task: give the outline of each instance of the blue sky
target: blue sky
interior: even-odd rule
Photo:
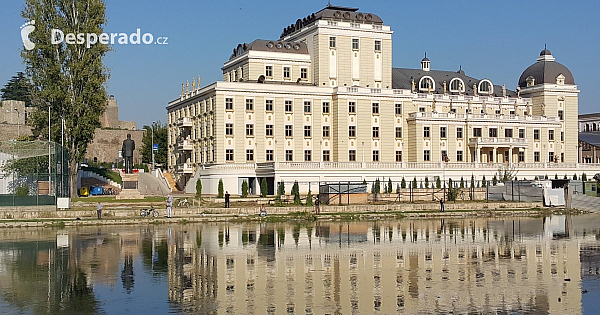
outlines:
[[[418,68],[425,50],[434,70],[457,70],[461,64],[466,74],[478,78],[487,78],[514,91],[520,75],[537,57],[546,43],[556,60],[570,69],[580,90],[579,113],[600,112],[598,98],[594,97],[600,72],[600,14],[600,1],[382,1],[366,1],[346,0],[331,3],[336,5],[358,7],[363,12],[376,13],[393,29],[393,67]],[[166,104],[179,96],[182,83],[200,75],[204,86],[222,78],[221,67],[238,43],[262,39],[278,39],[283,27],[325,7],[328,1],[250,1],[228,0],[215,1],[151,0],[136,0],[128,1],[106,0],[108,21],[105,27],[107,33],[115,32],[134,33],[138,27],[144,33],[168,37],[168,45],[115,45],[104,61],[112,76],[107,84],[107,93],[115,95],[119,103],[121,120],[134,120],[141,126],[155,120],[166,121]],[[19,14],[24,5],[24,0],[0,0],[0,86],[4,85],[16,72],[24,69],[20,55],[22,46],[19,27],[26,22]]]

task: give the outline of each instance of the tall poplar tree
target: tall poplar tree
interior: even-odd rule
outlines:
[[[85,44],[51,44],[52,29],[61,30],[65,35],[69,33],[101,34],[106,21],[105,12],[105,4],[103,0],[25,0],[25,6],[21,14],[27,21],[34,21],[35,28],[28,37],[35,46],[32,50],[23,49],[21,53],[26,67],[26,73],[32,82],[31,95],[32,105],[38,109],[30,115],[34,135],[42,139],[48,139],[48,116],[50,111],[51,140],[60,143],[61,137],[61,119],[65,119],[64,145],[69,155],[70,196],[76,196],[76,181],[77,163],[83,160],[88,144],[93,140],[95,128],[100,126],[99,117],[104,111],[107,101],[105,86],[109,70],[103,65],[103,58],[110,49],[108,45],[94,44],[89,46]]]

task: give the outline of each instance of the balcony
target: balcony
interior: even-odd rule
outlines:
[[[502,146],[523,147],[527,147],[527,139],[521,138],[507,138],[485,137],[480,137],[476,138],[469,138],[469,145],[476,145],[482,147],[495,147]]]
[[[179,173],[188,174],[192,174],[194,173],[194,169],[191,164],[185,163],[180,165],[179,165],[177,169]]]
[[[458,114],[450,112],[446,113],[432,112],[416,112],[409,114],[409,119],[419,120],[420,119],[432,119],[455,120],[466,120],[471,121],[475,120],[480,121],[509,122],[518,122],[520,123],[525,122],[560,123],[560,119],[557,117],[535,116],[521,116],[515,115],[493,114]]]
[[[185,127],[189,128],[193,127],[193,123],[192,118],[188,117],[182,117],[184,118],[180,118],[177,122],[177,125],[180,127]]]
[[[179,150],[188,151],[192,151],[193,149],[193,144],[191,140],[190,139],[186,139],[181,142],[178,143],[178,146]]]

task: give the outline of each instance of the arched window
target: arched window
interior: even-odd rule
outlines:
[[[597,127],[596,123],[593,123],[593,131],[597,131]]]
[[[492,82],[486,79],[479,82],[478,91],[481,94],[490,94],[490,96],[493,92],[493,87]]]
[[[590,129],[589,124],[586,124],[585,129],[586,132],[589,132]]]
[[[427,76],[425,76],[420,79],[419,86],[420,91],[434,91],[435,89],[435,82],[432,77]]]
[[[450,83],[450,91],[453,92],[464,92],[465,90],[465,85],[461,78],[453,78]]]

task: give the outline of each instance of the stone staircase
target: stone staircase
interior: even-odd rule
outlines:
[[[179,191],[175,182],[173,178],[171,173],[165,172],[164,171],[163,176],[166,178],[169,185],[173,192]]]
[[[572,208],[580,210],[588,211],[596,213],[600,213],[600,197],[596,197],[579,194],[574,194],[572,200]]]

